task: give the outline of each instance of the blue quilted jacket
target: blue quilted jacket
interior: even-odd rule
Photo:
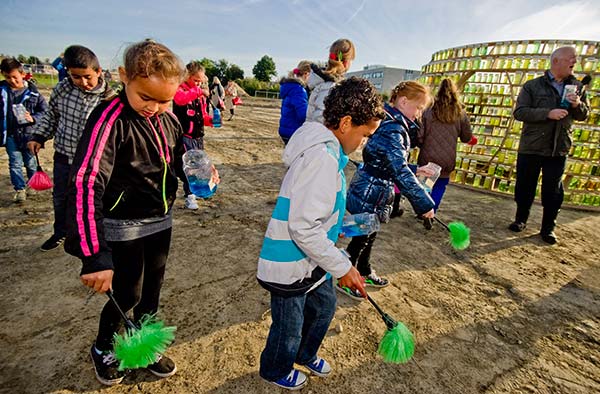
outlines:
[[[299,79],[287,78],[280,81],[280,96],[282,100],[281,114],[279,130],[279,135],[289,139],[292,135],[305,121],[308,104],[308,98],[306,90],[304,86]]]
[[[418,181],[413,173],[409,168],[407,162],[410,146],[410,140],[407,130],[410,124],[414,124],[398,110],[386,104],[385,109],[388,115],[371,137],[363,150],[363,156],[364,166],[357,170],[351,182],[347,195],[347,210],[353,214],[365,212],[376,213],[383,219],[387,207],[393,200],[393,185],[396,184],[403,194],[409,201],[417,214],[426,213],[434,207],[434,202]]]

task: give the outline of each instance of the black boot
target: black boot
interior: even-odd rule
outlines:
[[[394,200],[390,217],[393,218],[402,216],[404,212],[404,208],[402,204],[402,194],[398,193],[394,195]]]
[[[548,209],[544,208],[543,213],[542,224],[540,232],[541,237],[543,241],[551,245],[556,244],[558,240],[554,231],[556,224],[556,220],[559,210],[552,209]]]
[[[517,211],[515,217],[515,221],[509,225],[509,229],[514,232],[519,232],[523,231],[526,227],[526,222],[527,222],[530,211],[528,208],[526,209],[522,207],[517,206]]]

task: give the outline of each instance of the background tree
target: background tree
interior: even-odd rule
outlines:
[[[225,76],[228,81],[231,80],[235,81],[236,80],[240,80],[244,78],[244,71],[238,66],[234,64],[230,64],[226,72]]]
[[[27,59],[26,63],[31,64],[41,64],[42,62],[38,57],[34,56],[29,56]]]
[[[256,79],[260,81],[266,82],[270,81],[272,77],[276,75],[276,68],[275,63],[271,57],[265,54],[256,64],[253,68],[253,73]]]
[[[19,54],[17,57],[17,59],[20,63],[25,64],[23,63],[27,63],[27,57],[22,54]]]

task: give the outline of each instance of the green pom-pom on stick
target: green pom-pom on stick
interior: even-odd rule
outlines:
[[[452,222],[448,224],[449,236],[450,243],[453,248],[457,250],[462,250],[467,248],[470,244],[470,229],[462,222]]]
[[[413,355],[415,346],[413,334],[410,331],[403,323],[398,322],[394,328],[388,329],[379,343],[378,352],[382,357],[385,362],[396,363],[405,363],[409,361]]]
[[[155,362],[157,355],[165,352],[170,343],[174,340],[176,327],[170,326],[165,326],[163,321],[155,321],[153,316],[144,316],[138,329],[128,328],[122,336],[117,334],[114,335],[113,344],[115,356],[120,362],[119,370],[143,368]]]
[[[147,315],[143,316],[138,326],[131,321],[115,300],[112,290],[105,292],[117,309],[127,326],[125,333],[122,335],[115,333],[113,340],[113,347],[115,356],[120,363],[119,370],[143,368],[156,362],[157,355],[164,353],[169,345],[174,339],[176,327],[172,326],[165,326],[164,322],[155,320],[155,316]]]
[[[382,357],[385,362],[398,363],[407,363],[413,355],[415,346],[414,341],[414,336],[404,324],[395,320],[389,315],[383,311],[371,297],[367,296],[368,299],[378,312],[386,325],[387,329],[378,346],[378,352]]]

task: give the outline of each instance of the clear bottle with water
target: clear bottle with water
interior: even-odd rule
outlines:
[[[360,213],[358,214],[348,215],[344,216],[341,230],[340,232],[346,237],[364,236],[380,230],[380,221],[377,215],[373,213]]]
[[[216,191],[217,185],[213,180],[213,166],[207,154],[202,150],[189,150],[182,156],[183,164],[183,169],[189,184],[191,192],[198,197],[203,198],[210,198]]]
[[[219,109],[218,108],[214,108],[213,111],[213,127],[217,128],[221,127],[221,122],[222,124],[221,117],[221,113]]]
[[[425,190],[430,194],[434,185],[439,177],[441,172],[441,167],[437,164],[430,161],[427,165],[423,166],[417,168],[416,176],[419,181]]]

